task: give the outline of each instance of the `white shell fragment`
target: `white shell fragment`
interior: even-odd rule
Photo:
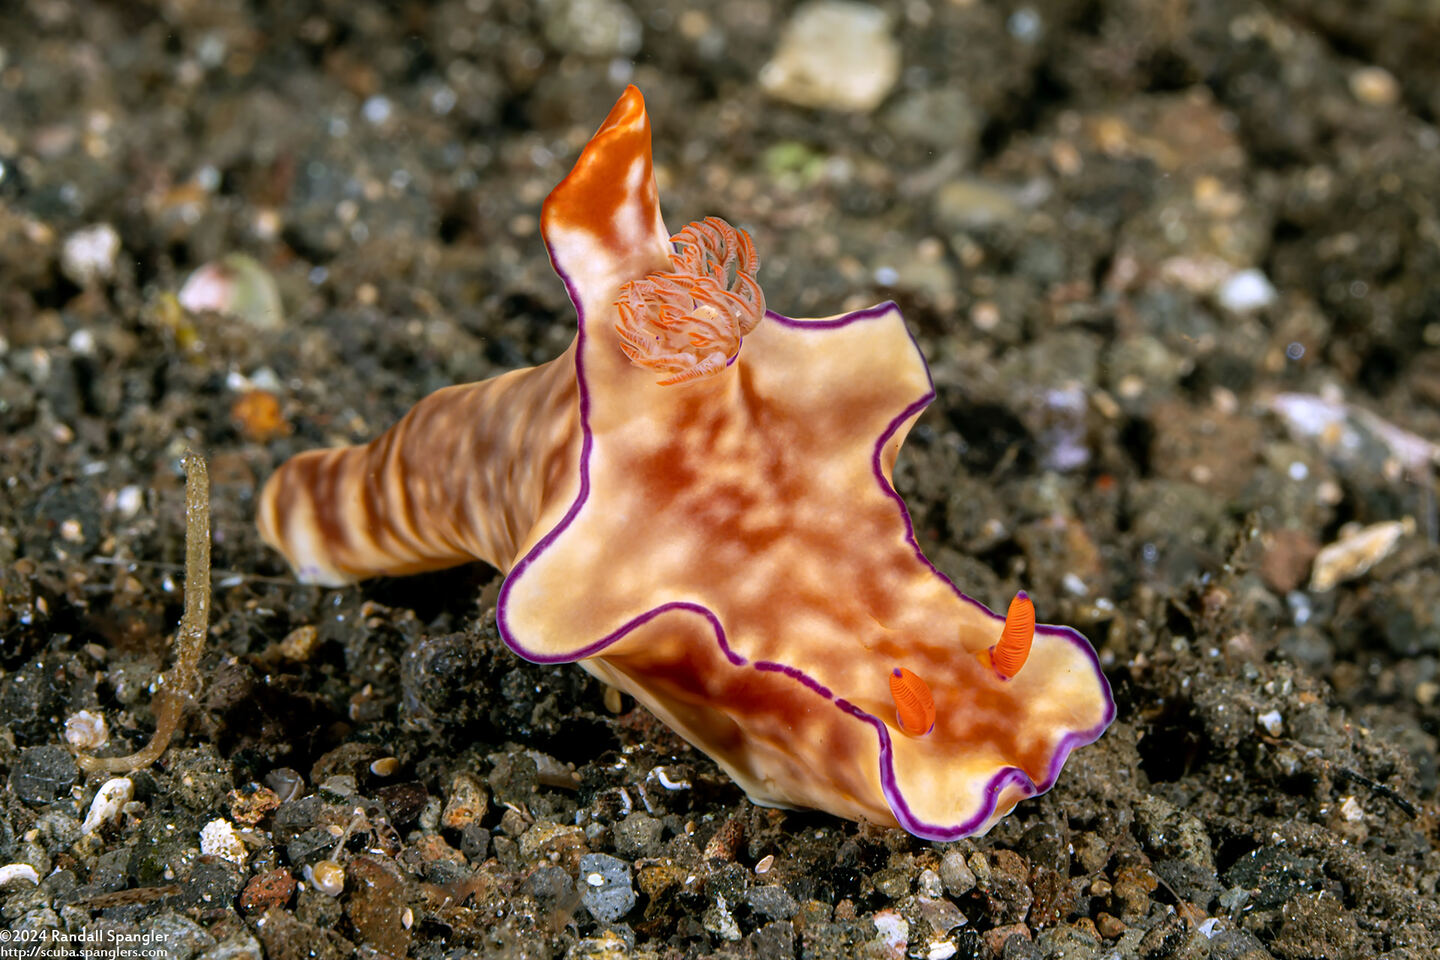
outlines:
[[[101,786],[95,795],[82,826],[82,833],[86,835],[96,832],[105,825],[117,819],[125,804],[131,801],[134,793],[133,782],[127,777],[109,779]]]
[[[1401,469],[1421,474],[1440,462],[1440,447],[1420,436],[1388,422],[1375,413],[1339,399],[1304,393],[1280,393],[1269,404],[1295,438],[1316,441],[1324,452],[1339,463],[1363,463],[1367,448],[1377,441]]]
[[[1323,548],[1315,557],[1309,589],[1313,592],[1328,591],[1340,583],[1359,577],[1394,550],[1402,536],[1414,530],[1414,521],[1408,518],[1400,521],[1386,521],[1369,525]]]
[[[233,253],[219,260],[205,264],[192,273],[177,294],[180,305],[192,313],[211,311],[246,322],[258,329],[277,329],[284,324],[284,310],[278,286],[269,271],[255,259],[245,254]]]
[[[244,865],[248,853],[240,836],[233,825],[227,819],[218,818],[206,824],[200,832],[201,854],[215,856],[238,865]]]
[[[93,752],[108,743],[108,727],[103,715],[89,710],[82,710],[66,719],[64,735],[67,742],[74,749],[85,752]]]
[[[16,881],[24,880],[37,885],[40,879],[34,867],[27,863],[12,863],[0,866],[0,889],[4,889]]]

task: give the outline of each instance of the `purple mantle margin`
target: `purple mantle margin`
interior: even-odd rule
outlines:
[[[609,634],[567,655],[546,655],[529,652],[509,628],[508,601],[512,585],[572,522],[590,497],[589,463],[594,440],[589,427],[590,395],[584,369],[585,311],[570,276],[561,268],[547,240],[547,251],[576,311],[578,323],[576,366],[582,436],[580,489],[575,500],[562,519],[508,572],[497,601],[497,628],[507,647],[526,660],[542,663],[572,662],[594,656],[642,625],[671,610],[687,610],[708,620],[720,650],[732,664],[786,675],[846,713],[874,727],[879,743],[882,790],[900,825],[912,834],[931,840],[948,841],[971,835],[993,816],[1000,793],[1009,785],[1019,786],[1029,798],[1052,788],[1071,750],[1098,740],[1115,716],[1114,700],[1094,649],[1082,635],[1067,626],[1038,625],[1037,632],[1066,639],[1086,655],[1109,702],[1105,718],[1092,729],[1070,732],[1060,740],[1044,778],[1038,784],[1017,766],[1004,767],[989,779],[980,808],[968,819],[951,826],[926,823],[915,817],[899,788],[894,769],[894,749],[886,723],[844,699],[796,667],[769,661],[751,662],[731,648],[722,623],[713,611],[697,602],[677,601],[662,604],[636,617]],[[877,441],[872,456],[872,471],[883,492],[894,501],[905,526],[906,538],[918,559],[959,598],[1002,623],[1004,618],[962,592],[924,556],[915,537],[912,521],[903,500],[883,475],[880,457],[885,444],[902,425],[928,405],[936,396],[928,365],[907,326],[905,330],[926,371],[928,390],[892,419]],[[766,319],[797,330],[826,330],[876,318],[899,309],[891,300],[874,307],[825,320],[801,322],[767,310]]]

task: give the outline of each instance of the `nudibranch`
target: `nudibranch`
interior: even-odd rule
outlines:
[[[306,581],[332,585],[483,560],[506,574],[497,602],[498,631],[514,653],[536,662],[573,662],[633,696],[725,769],[756,804],[821,809],[943,840],[983,833],[1018,802],[1052,787],[1070,750],[1098,739],[1113,717],[1113,701],[1093,648],[1071,628],[1035,624],[1033,605],[1021,594],[1005,618],[961,594],[922,554],[891,474],[903,438],[934,394],[927,366],[894,303],[822,319],[794,319],[769,311],[755,277],[759,261],[749,236],[714,217],[671,235],[662,222],[652,168],[650,125],[640,92],[631,86],[542,207],[543,240],[578,314],[578,334],[566,352],[546,364],[435,392],[369,445],[303,453],[280,466],[260,495],[259,529]]]

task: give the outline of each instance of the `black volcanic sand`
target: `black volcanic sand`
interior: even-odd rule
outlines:
[[[0,710],[0,862],[5,868],[0,913],[10,928],[167,949],[169,957],[1005,957],[1435,958],[1440,943],[1436,725],[1440,725],[1440,561],[1429,437],[1440,437],[1440,8],[1434,2],[1035,0],[1027,5],[939,0],[887,4],[904,57],[897,88],[869,114],[799,108],[768,97],[756,81],[790,12],[750,0],[699,10],[672,0],[585,0],[279,4],[25,0],[0,7]],[[709,761],[627,699],[611,714],[602,686],[575,667],[528,665],[507,652],[493,629],[497,573],[481,566],[333,591],[297,585],[252,526],[258,484],[295,451],[373,437],[430,390],[553,358],[573,337],[573,316],[536,232],[539,205],[628,81],[646,91],[668,223],[718,214],[753,231],[769,302],[782,313],[817,316],[895,298],[931,362],[939,398],[918,421],[895,474],[928,555],[965,590],[995,607],[1027,588],[1047,621],[1074,624],[1095,642],[1118,701],[1118,720],[1098,744],[1075,752],[1053,792],[1022,805],[982,840],[938,844],[817,814],[758,809]],[[106,718],[112,756],[144,745],[154,725],[149,700],[182,607],[184,446],[209,457],[213,490],[213,616],[198,705],[164,760],[130,777],[133,797],[112,822],[81,835],[100,777],[78,774],[64,724],[84,709]],[[174,297],[192,269],[240,252],[277,285],[286,316],[184,312]],[[1312,581],[1315,553],[1351,527],[1399,533],[1335,584]],[[227,860],[200,830],[219,819],[241,832]]]

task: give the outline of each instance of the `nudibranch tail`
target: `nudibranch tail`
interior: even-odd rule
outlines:
[[[893,668],[889,682],[896,708],[897,719],[902,730],[912,736],[924,736],[933,729],[936,717],[936,710],[932,693],[923,679],[907,668]]]
[[[1010,679],[1017,675],[1027,662],[1034,636],[1036,620],[1034,607],[1026,592],[1020,591],[1010,603],[1000,640],[988,651],[991,665],[1003,679]]]
[[[670,256],[671,269],[624,283],[615,305],[619,319],[615,326],[625,355],[637,366],[669,375],[657,383],[671,385],[714,375],[723,369],[739,350],[741,339],[755,328],[766,312],[764,295],[755,277],[760,263],[749,234],[735,228],[716,216],[690,224],[670,239],[681,248]]]
[[[560,360],[477,383],[443,389],[422,400],[395,426],[368,444],[302,453],[288,460],[268,479],[257,504],[257,519],[263,540],[284,553],[302,581],[337,586],[376,575],[398,575],[443,568],[479,559],[505,570],[513,564],[522,537],[529,531],[547,500],[571,481],[580,445],[573,360],[568,353]],[[504,470],[475,468],[491,460],[514,465]]]

